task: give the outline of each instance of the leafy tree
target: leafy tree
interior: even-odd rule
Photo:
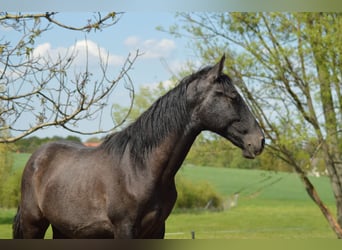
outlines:
[[[13,163],[13,159],[11,154],[11,150],[9,149],[9,145],[5,144],[0,144],[0,183],[4,183],[3,182],[6,178],[10,172]]]
[[[11,146],[13,147],[13,145],[5,144],[0,144],[0,207],[4,206],[3,196],[4,197],[5,196],[7,189],[7,179],[11,176],[11,172],[13,164],[13,158]],[[3,137],[7,137],[9,132],[5,131],[0,131],[0,135]]]
[[[77,50],[69,51],[56,57],[49,55],[38,55],[33,53],[37,38],[42,36],[49,30],[56,28],[78,32],[97,32],[114,25],[118,22],[122,13],[112,12],[104,15],[100,13],[89,15],[83,26],[70,25],[60,20],[60,14],[55,12],[37,13],[14,13],[0,12],[0,28],[12,32],[11,40],[4,35],[0,36],[0,131],[9,130],[12,136],[4,138],[0,136],[0,143],[16,141],[45,127],[58,126],[75,133],[86,134],[104,133],[100,126],[93,131],[81,131],[77,126],[80,120],[91,119],[102,110],[120,80],[125,80],[131,92],[132,86],[127,75],[138,56],[138,51],[133,55],[128,55],[125,61],[115,77],[108,74],[108,55],[99,51],[100,61],[98,67],[100,74],[98,78],[94,80],[94,69],[89,69],[88,54],[85,60],[84,70],[76,70],[72,67],[77,57]],[[88,51],[88,44],[85,40],[86,54]],[[31,122],[27,122],[29,116]]]
[[[22,170],[21,169],[19,170],[13,171],[9,173],[1,184],[0,201],[0,207],[7,208],[13,208],[18,206],[20,198],[20,183],[22,174]]]
[[[179,13],[178,18],[179,23],[168,30],[175,35],[190,35],[193,48],[204,61],[211,62],[221,56],[225,52],[230,59],[226,61],[229,73],[239,86],[247,101],[263,127],[268,140],[267,152],[281,159],[294,168],[301,178],[309,195],[319,207],[338,237],[342,239],[342,129],[341,125],[342,115],[342,67],[341,63],[342,45],[341,41],[342,15],[338,13]],[[337,208],[337,222],[331,214],[318,195],[314,187],[306,176],[307,171],[313,168],[320,156],[323,160],[318,162],[324,165],[321,169],[326,170],[330,178]]]
[[[36,136],[28,136],[30,137],[23,138],[19,140],[14,143],[15,147],[15,151],[17,151],[23,153],[33,153],[38,147],[47,142],[52,141],[67,140],[81,143],[81,139],[79,137],[75,136],[68,136],[65,138],[58,136],[54,136],[50,138],[51,137],[40,138]]]
[[[259,158],[254,161],[251,161],[242,157],[241,152],[227,140],[217,135],[213,134],[201,133],[203,134],[199,135],[186,158],[185,162],[191,164],[202,166],[224,167],[229,168],[242,168],[251,169],[260,168],[261,164]]]
[[[88,141],[85,142],[93,142],[98,143],[102,140],[100,138],[96,137],[92,137],[86,140]]]
[[[67,136],[66,139],[67,140],[81,143],[81,139],[79,137],[75,136]]]

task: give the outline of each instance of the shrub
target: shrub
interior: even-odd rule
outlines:
[[[15,171],[8,176],[1,187],[0,194],[0,207],[5,208],[13,208],[18,206],[20,198],[20,183],[21,181],[22,169]]]
[[[182,209],[223,209],[223,199],[221,195],[215,191],[213,187],[207,182],[200,182],[194,183],[180,176],[177,176],[176,181],[178,196],[176,203],[175,208]]]

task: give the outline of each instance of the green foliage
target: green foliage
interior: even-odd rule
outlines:
[[[0,144],[0,193],[2,193],[3,186],[5,181],[9,175],[10,172],[13,164],[13,160],[11,152],[8,144]]]
[[[15,146],[17,151],[23,153],[33,153],[37,148],[43,144],[48,142],[51,141],[68,140],[77,142],[81,142],[80,138],[76,136],[68,136],[65,138],[58,136],[48,137],[42,138],[35,136],[30,136],[32,137],[28,137],[21,139],[14,143]]]
[[[2,185],[2,187],[0,195],[0,207],[3,208],[10,208],[17,207],[19,203],[20,197],[20,186],[22,173],[22,169],[18,169],[10,174],[5,180]]]
[[[9,145],[7,144],[0,144],[0,183],[2,183],[7,176],[11,169],[13,162],[13,160]]]
[[[199,135],[186,158],[185,163],[192,164],[202,166],[225,167],[230,168],[248,168],[248,169],[261,167],[261,163],[259,158],[252,161],[247,159],[243,158],[241,150],[234,146],[227,140],[217,135],[213,134],[201,133],[203,134]]]
[[[15,185],[16,179],[12,173],[13,159],[13,155],[11,151],[11,149],[8,144],[0,144],[0,207],[10,207],[16,203],[16,198],[18,193],[16,193],[18,190]]]
[[[189,41],[190,46],[199,54],[204,63],[211,63],[225,53],[226,57],[226,68],[232,78],[236,79],[236,83],[262,125],[271,145],[270,151],[290,164],[296,164],[303,168],[311,169],[311,161],[318,156],[313,154],[315,150],[307,151],[308,147],[318,148],[325,139],[333,151],[329,154],[338,162],[340,153],[337,149],[342,137],[341,126],[337,121],[341,120],[342,94],[340,83],[342,74],[339,56],[342,52],[340,31],[342,22],[342,15],[338,13],[180,13],[176,15],[180,22],[170,28],[169,33],[177,35],[181,34],[196,38]]]
[[[81,143],[81,139],[79,137],[75,136],[70,136],[70,135],[66,137],[65,140],[77,142]]]
[[[87,138],[86,142],[93,142],[97,143],[101,142],[101,139],[97,137],[92,137],[88,139]]]
[[[215,191],[213,187],[207,182],[202,181],[200,182],[192,182],[183,177],[179,176],[176,179],[176,183],[178,195],[175,207],[177,209],[197,209],[201,208],[222,209],[223,207],[223,199],[221,195]]]

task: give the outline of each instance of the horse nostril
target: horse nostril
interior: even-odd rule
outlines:
[[[265,138],[262,138],[261,144],[263,149],[264,145],[265,147]]]

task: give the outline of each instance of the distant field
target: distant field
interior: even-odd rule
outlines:
[[[218,212],[202,211],[174,211],[167,220],[166,237],[171,239],[180,238],[191,238],[191,231],[195,231],[195,237],[199,239],[224,238],[242,239],[246,238],[259,239],[269,238],[282,239],[295,239],[336,238],[318,208],[308,197],[297,175],[289,173],[278,173],[254,170],[230,169],[186,166],[181,168],[177,175],[181,175],[195,182],[202,181],[207,181],[228,200],[234,193],[239,192],[238,205],[228,210]],[[322,198],[332,211],[335,211],[334,202],[328,177],[312,178],[312,180]],[[10,210],[0,210],[0,238],[11,238],[11,222],[16,209]],[[16,168],[23,168],[29,155],[18,154],[15,161]],[[52,237],[50,232],[48,237]]]
[[[256,170],[228,169],[205,167],[189,167],[182,167],[178,174],[194,181],[207,181],[215,187],[217,191],[224,195],[227,199],[235,193],[240,192],[237,206],[221,212],[198,212],[180,213],[174,212],[167,221],[167,238],[191,238],[191,231],[195,231],[196,238],[202,239],[221,238],[227,239],[231,238],[238,239],[250,238],[255,239],[267,239],[271,238],[282,239],[295,239],[336,238],[319,209],[310,199],[297,175],[292,173],[278,173]],[[315,178],[310,178],[321,197],[331,210],[335,213],[335,207],[329,179],[325,177]]]
[[[201,167],[195,167],[187,166],[181,168],[177,175],[183,176],[193,181],[207,181],[215,187],[217,191],[224,195],[232,195],[236,192],[240,192],[241,199],[249,199],[249,202],[264,200],[281,201],[307,201],[311,203],[310,199],[303,187],[302,183],[297,175],[293,173],[287,173],[256,170],[233,169],[223,168]],[[312,177],[311,180],[323,200],[329,204],[335,203],[332,193],[330,183],[328,177],[319,177],[321,178]]]

